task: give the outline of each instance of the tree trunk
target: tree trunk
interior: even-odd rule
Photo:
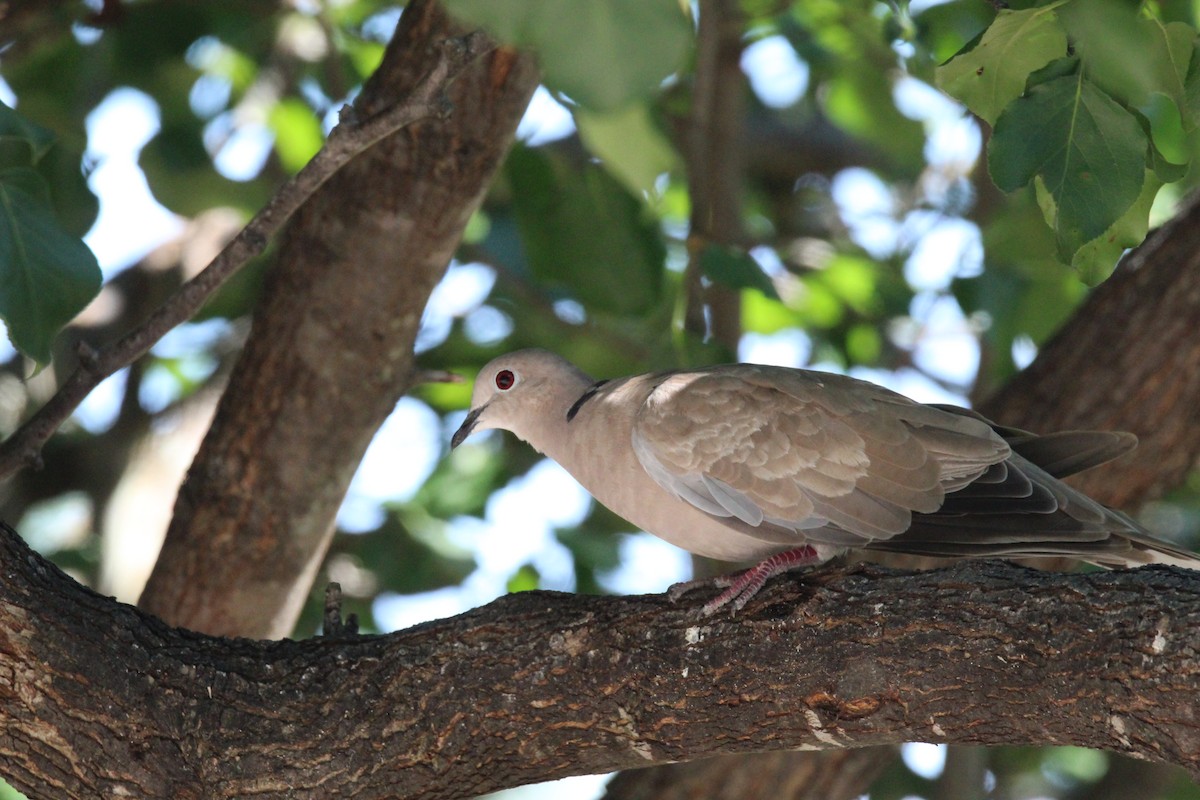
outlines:
[[[235,368],[210,430],[181,488],[163,550],[139,604],[172,624],[216,634],[276,638],[290,633],[331,539],[336,511],[372,436],[413,381],[413,346],[423,309],[509,146],[538,78],[530,58],[499,48],[468,69],[449,88],[453,109],[447,118],[412,125],[365,152],[337,174],[295,215],[282,242],[254,319],[251,336]],[[428,68],[430,49],[463,31],[433,3],[422,0],[408,6],[382,64],[363,91],[355,112],[366,118],[397,102]]]

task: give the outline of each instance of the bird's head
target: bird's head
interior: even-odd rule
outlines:
[[[473,431],[498,428],[511,431],[526,441],[545,411],[562,396],[578,393],[591,382],[590,378],[564,359],[545,350],[527,349],[500,356],[485,365],[478,374],[473,389],[470,409],[466,418],[451,440],[451,448],[458,447]]]

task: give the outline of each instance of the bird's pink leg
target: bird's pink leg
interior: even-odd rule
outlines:
[[[816,564],[823,560],[812,546],[806,545],[801,547],[775,554],[764,560],[757,565],[735,576],[730,575],[681,583],[671,587],[669,594],[673,599],[677,599],[692,589],[702,586],[728,587],[719,595],[705,604],[702,610],[703,615],[708,616],[732,603],[731,610],[735,612],[743,608],[770,578],[787,571]]]

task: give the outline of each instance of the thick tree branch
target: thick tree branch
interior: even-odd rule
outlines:
[[[79,354],[80,364],[53,397],[0,446],[0,481],[25,466],[39,464],[42,446],[92,390],[105,379],[146,353],[163,335],[195,315],[216,290],[251,259],[261,254],[270,240],[310,196],[350,160],[385,137],[417,121],[446,114],[450,108],[443,94],[449,83],[483,53],[495,47],[482,33],[446,40],[431,52],[432,63],[427,73],[404,98],[386,110],[364,120],[344,120],[332,132],[327,143],[297,175],[290,179],[225,247],[204,270],[186,283],[135,329],[99,352],[82,345]]]
[[[840,748],[916,740],[981,744],[1073,744],[1119,751],[1200,770],[1200,577],[1170,567],[1070,575],[1035,572],[997,561],[915,574],[871,568],[839,569],[769,586],[736,618],[699,618],[700,598],[676,606],[663,596],[605,598],[532,592],[507,596],[479,610],[388,636],[276,642],[219,639],[182,631],[81,588],[7,532],[0,539],[0,766],[13,784],[35,796],[265,797],[391,797],[460,798],[533,781],[735,752]]]

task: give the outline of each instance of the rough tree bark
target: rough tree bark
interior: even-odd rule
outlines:
[[[410,126],[362,154],[333,178],[296,214],[275,259],[247,346],[234,370],[212,426],[181,490],[163,549],[140,605],[172,623],[216,634],[279,638],[290,632],[329,543],[337,510],[369,440],[413,381],[413,343],[427,298],[443,272],[506,151],[538,79],[530,58],[500,48],[457,78],[447,93],[456,110],[447,117]],[[464,32],[430,1],[409,5],[380,68],[367,84],[355,110],[364,117],[379,113],[411,87],[427,68],[429,48]]]
[[[736,617],[699,618],[699,600],[676,606],[663,596],[604,598],[535,592],[510,595],[466,614],[391,635],[275,642],[215,638],[168,627],[153,617],[84,590],[6,531],[0,539],[0,759],[11,782],[34,796],[255,797],[459,798],[539,780],[729,753],[786,748],[842,748],[914,740],[998,744],[1079,744],[1180,764],[1200,777],[1200,576],[1167,567],[1063,576],[996,562],[977,562],[935,572],[905,573],[870,567],[834,570],[812,579],[775,582]]]

